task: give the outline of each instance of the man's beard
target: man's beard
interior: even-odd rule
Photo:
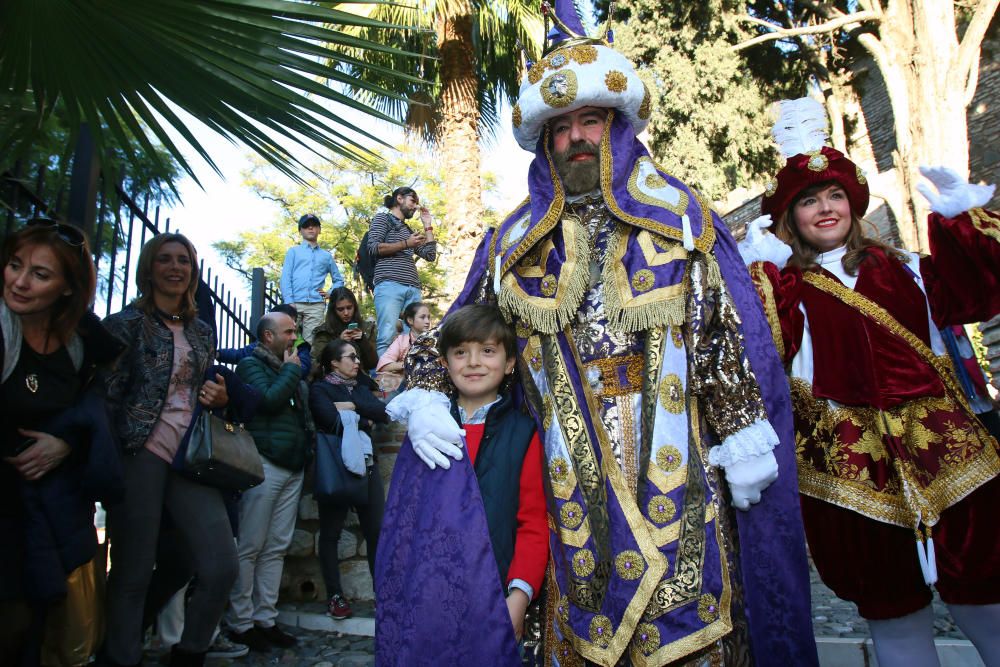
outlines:
[[[598,188],[600,181],[600,172],[599,149],[597,145],[583,140],[572,143],[563,153],[553,152],[553,158],[557,173],[560,177],[567,193],[571,195],[585,194]],[[591,154],[596,159],[581,161],[572,161],[573,157],[581,154]]]

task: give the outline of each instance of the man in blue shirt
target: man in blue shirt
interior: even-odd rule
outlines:
[[[331,253],[319,247],[317,241],[322,228],[319,218],[313,214],[305,214],[299,219],[298,227],[304,242],[287,250],[282,269],[280,284],[281,294],[284,302],[294,305],[297,311],[296,323],[304,340],[311,344],[314,329],[323,323],[325,314],[325,303],[328,292],[324,287],[327,275],[332,278],[331,290],[344,285],[344,281]]]

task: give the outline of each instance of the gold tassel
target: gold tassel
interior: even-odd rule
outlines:
[[[530,325],[535,331],[546,334],[556,334],[570,323],[577,312],[589,286],[589,264],[590,252],[589,239],[579,220],[567,216],[563,221],[563,226],[571,224],[575,226],[574,241],[573,247],[566,247],[567,257],[562,267],[573,261],[572,273],[565,278],[561,271],[555,294],[561,297],[550,299],[529,296],[518,284],[516,279],[509,271],[502,279],[498,302],[501,309],[508,318],[512,314]],[[540,306],[537,302],[544,299],[546,305]]]

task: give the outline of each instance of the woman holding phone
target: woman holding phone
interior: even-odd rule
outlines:
[[[313,330],[312,358],[318,361],[325,346],[335,339],[345,340],[353,345],[360,359],[362,375],[366,377],[368,372],[374,370],[378,359],[375,350],[375,332],[373,323],[362,321],[357,299],[353,292],[348,287],[338,287],[330,292],[329,304],[324,324]],[[320,376],[326,373],[320,372]]]

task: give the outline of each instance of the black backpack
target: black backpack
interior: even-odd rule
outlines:
[[[370,231],[366,231],[359,244],[355,260],[355,275],[361,278],[367,291],[371,293],[374,289],[374,274],[375,268],[378,258],[377,254],[370,251],[368,245]]]

